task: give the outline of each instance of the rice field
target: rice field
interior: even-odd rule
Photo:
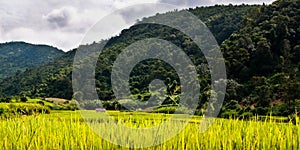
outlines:
[[[254,119],[250,121],[246,121],[233,119],[217,119],[207,131],[202,133],[199,132],[199,123],[202,117],[193,117],[182,131],[173,138],[153,147],[148,147],[143,149],[160,149],[164,150],[175,149],[226,149],[244,149],[248,150],[259,149],[300,149],[300,128],[299,124],[287,123],[281,123],[275,122],[269,119],[264,121],[258,121]],[[32,116],[24,116],[19,118],[3,119],[0,122],[0,149],[39,149],[43,150],[56,149],[95,149],[99,150],[116,149],[129,149],[131,148],[116,145],[102,138],[93,131],[83,119],[79,112],[65,111],[58,111],[47,114]],[[171,117],[170,115],[160,114],[132,113],[128,112],[108,112],[115,122],[129,127],[138,128],[144,128],[158,125]],[[173,128],[176,128],[182,118],[179,116],[173,122]],[[115,130],[111,127],[107,126],[101,130]],[[134,146],[134,142],[128,141],[128,146]],[[138,137],[140,135],[134,135],[144,141],[146,137]],[[120,137],[128,138],[127,135],[121,134]],[[101,124],[101,122],[94,121],[93,124]]]

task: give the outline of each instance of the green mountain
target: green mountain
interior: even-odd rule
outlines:
[[[23,72],[27,69],[33,67],[35,67],[46,64],[53,61],[56,58],[61,56],[65,53],[64,52],[56,48],[50,46],[42,45],[36,45],[30,44],[23,42],[11,42],[7,43],[4,43],[0,44],[0,81],[8,77],[14,76],[16,73],[19,74]]]
[[[57,97],[71,99],[72,97],[71,74],[73,58],[75,50],[65,54],[63,57],[57,58],[54,62],[35,68],[28,69],[23,73],[7,79],[1,83],[1,93],[7,96],[25,94],[29,96],[52,97]],[[119,53],[121,49],[138,40],[150,37],[156,37],[172,41],[181,47],[183,47],[181,42],[186,40],[186,36],[183,34],[171,28],[148,24],[146,25],[134,25],[129,29],[123,30],[119,36],[111,38],[108,42],[104,53],[99,58],[99,63],[96,68],[97,90],[102,100],[110,100],[114,98],[110,84],[110,68],[116,57],[115,53]],[[250,6],[246,5],[240,6],[231,6],[200,7],[188,10],[200,18],[211,30],[219,43],[220,43],[226,39],[234,32],[239,30],[242,26],[243,16],[253,11],[259,6]],[[102,43],[101,42],[88,45],[80,46],[81,49],[91,49],[99,47]],[[140,90],[145,92],[145,88]],[[188,48],[186,45],[185,47],[186,51]],[[157,14],[161,16],[165,14]],[[151,18],[143,18],[145,19],[152,19]],[[109,60],[104,58],[111,58]]]
[[[245,5],[237,6],[230,5],[226,6],[201,7],[187,10],[198,17],[206,24],[213,34],[220,45],[225,58],[228,78],[225,102],[221,112],[221,117],[253,115],[254,114],[265,115],[271,112],[274,115],[287,115],[291,114],[300,107],[298,100],[300,99],[299,59],[300,49],[300,29],[298,25],[300,22],[300,2],[297,0],[279,0],[270,5],[254,6]],[[96,90],[101,100],[111,100],[116,99],[112,90],[110,78],[113,63],[124,48],[137,41],[147,38],[157,38],[166,40],[171,42],[182,49],[191,59],[196,66],[201,86],[201,94],[198,109],[202,109],[206,107],[210,94],[219,94],[211,90],[209,68],[205,59],[191,39],[179,31],[162,25],[146,24],[137,24],[128,29],[123,30],[121,34],[108,40],[107,45],[99,57],[96,69]],[[73,94],[71,81],[73,56],[77,50],[66,53],[63,57],[58,58],[53,62],[37,68],[28,69],[25,72],[9,78],[0,83],[0,92],[4,95],[9,96],[23,94],[34,97],[57,97],[70,99],[74,96],[77,99],[89,99],[89,93],[81,93],[79,88]],[[157,60],[146,60],[136,65],[130,75],[130,89],[134,96],[141,101],[145,101],[149,99],[150,95],[148,86],[153,79],[162,79],[167,87],[168,98],[162,103],[167,104],[173,104],[178,102],[180,90],[180,81],[178,76],[173,68],[164,62]],[[105,41],[101,42],[82,46],[78,49],[87,49],[92,51],[100,47]],[[141,22],[150,20],[156,17],[173,13],[169,12],[144,19]],[[83,89],[87,85],[82,83],[79,83]],[[85,76],[85,73],[79,76]]]
[[[74,50],[64,54],[60,57],[55,59],[54,61],[47,64],[32,68],[26,69],[26,71],[15,76],[4,79],[1,84],[1,88],[0,92],[5,96],[10,96],[25,95],[35,97],[57,97],[66,98],[70,99],[72,94],[71,80],[71,76],[72,64],[75,52]]]

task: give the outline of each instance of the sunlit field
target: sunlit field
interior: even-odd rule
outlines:
[[[202,117],[193,117],[189,122],[185,129],[172,139],[154,147],[149,147],[144,149],[233,149],[300,149],[300,131],[299,124],[274,122],[267,118],[265,121],[256,121],[255,117],[252,121],[247,121],[232,119],[217,119],[207,131],[203,133],[199,133],[199,124]],[[129,149],[111,143],[101,138],[91,130],[87,124],[83,120],[79,112],[64,111],[47,114],[32,116],[24,116],[20,118],[4,119],[0,120],[0,141],[1,149],[86,149]],[[112,112],[108,112],[116,123],[121,123],[128,126],[142,128],[160,124],[169,118],[169,115],[161,114],[134,113],[128,112]],[[175,127],[180,120],[174,120]],[[109,126],[106,130],[111,130]]]

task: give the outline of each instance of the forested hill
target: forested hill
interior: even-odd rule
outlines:
[[[222,5],[217,5],[209,7],[199,7],[187,9],[190,12],[196,16],[204,22],[208,27],[215,37],[219,44],[220,44],[226,39],[234,32],[238,30],[243,27],[243,23],[245,16],[249,14],[256,11],[260,6],[256,5],[242,5],[238,6],[234,5],[230,5],[226,6]],[[173,30],[163,27],[159,29],[155,26],[142,26],[144,27],[138,26],[134,26],[129,29],[123,30],[121,35],[116,37],[112,37],[108,43],[116,44],[120,41],[129,43],[128,39],[135,39],[146,38],[148,34],[152,34],[154,31],[157,36],[164,37],[164,33],[171,34]],[[158,14],[155,16],[144,18],[139,22],[142,22],[145,20],[149,20],[158,16],[167,15],[173,12],[168,12],[164,14]],[[134,36],[136,38],[130,38]]]
[[[227,109],[232,109],[232,103],[236,110],[240,110],[240,106],[249,106],[249,108],[257,107],[256,113],[265,114],[272,111],[274,115],[287,115],[294,111],[299,111],[300,107],[299,103],[300,95],[300,28],[300,0],[279,0],[270,5],[264,5],[256,12],[247,17],[244,26],[240,32],[231,35],[230,38],[223,42],[221,46],[226,62],[228,75],[232,80],[228,90],[227,102],[231,101]]]
[[[226,62],[228,77],[228,84],[225,102],[221,112],[222,116],[253,114],[265,115],[271,112],[275,115],[288,115],[292,113],[300,107],[298,100],[300,99],[299,59],[300,47],[300,30],[299,26],[300,22],[300,2],[297,0],[279,0],[270,5],[256,6],[250,6],[246,5],[236,6],[231,5],[227,6],[200,7],[188,10],[201,19],[209,28],[221,46]],[[199,78],[201,85],[201,92],[199,105],[198,109],[205,108],[209,97],[212,92],[210,86],[210,81],[209,68],[203,55],[197,52],[195,45],[190,38],[179,31],[164,26],[149,24],[137,24],[128,29],[122,31],[120,35],[109,40],[108,44],[99,58],[96,70],[96,89],[101,100],[111,100],[115,98],[112,91],[110,78],[112,65],[118,56],[122,49],[139,40],[147,38],[160,38],[171,42],[183,49],[197,67],[196,69],[201,76]],[[88,93],[72,92],[71,78],[72,64],[72,58],[76,50],[74,50],[59,58],[54,62],[39,68],[27,70],[25,73],[9,78],[0,84],[1,93],[8,96],[22,94],[29,96],[56,97],[71,99],[74,94],[76,98],[89,98]],[[150,96],[148,85],[154,79],[162,79],[168,87],[168,97],[163,104],[173,104],[178,102],[178,97],[180,90],[180,82],[175,70],[167,64],[161,61],[155,60],[149,60],[138,64],[131,73],[130,84],[132,93],[141,101],[146,101]],[[88,49],[98,48],[101,43],[95,43],[90,45],[81,46],[81,48]],[[143,19],[150,19],[156,16]]]
[[[15,96],[24,95],[32,97],[54,97],[67,98],[71,98],[70,95],[72,95],[71,76],[72,66],[75,50],[66,53],[62,56],[47,64],[37,67],[28,69],[23,73],[18,74],[12,77],[7,78],[3,80],[0,84],[1,85],[0,92],[2,94],[5,96]]]
[[[18,75],[7,79],[1,83],[0,89],[2,94],[8,96],[19,95],[20,93],[25,94],[28,96],[53,97],[57,97],[71,99],[72,97],[71,74],[73,57],[76,50],[74,50],[57,59],[52,63],[28,70],[24,73]],[[188,10],[193,13],[203,20],[212,31],[216,37],[217,41],[220,43],[234,32],[239,30],[242,26],[243,16],[247,15],[249,12],[253,12],[259,6],[250,6],[246,5],[240,6],[231,6],[200,7]],[[137,25],[123,31],[119,36],[111,38],[108,43],[108,51],[118,51],[136,40],[146,38],[150,36],[155,37],[167,38],[174,36],[169,34],[172,30],[165,27],[158,28],[155,26],[146,26],[148,25],[141,26]],[[108,62],[98,63],[97,75],[98,80],[97,85],[100,87],[107,87],[109,83],[110,74],[105,74],[108,67],[106,63],[110,63]],[[112,97],[111,89],[103,88],[97,92],[99,92],[102,99],[111,99]],[[80,46],[81,48],[90,49],[97,46],[99,44],[95,43],[91,45]],[[178,34],[175,39],[180,39],[179,42],[185,39],[184,34]],[[99,82],[103,77],[104,83]],[[220,33],[221,31],[225,32]]]
[[[267,107],[270,106],[271,101],[284,102],[290,103],[290,102],[300,98],[300,69],[300,25],[300,1],[296,0],[280,0],[282,1],[277,1],[270,5],[265,5],[248,17],[245,23],[245,27],[238,33],[234,34],[222,44],[223,53],[226,60],[226,65],[228,69],[228,76],[233,79],[243,86],[242,91],[244,92],[239,92],[239,97],[232,97],[231,99],[241,100],[238,102],[245,104],[251,104],[263,107]]]
[[[7,77],[14,76],[16,73],[19,74],[23,72],[27,69],[31,67],[35,67],[46,64],[53,61],[56,58],[61,56],[65,53],[64,52],[56,48],[50,46],[42,45],[36,45],[30,44],[23,42],[8,42],[10,43],[6,43],[0,44],[0,81]]]

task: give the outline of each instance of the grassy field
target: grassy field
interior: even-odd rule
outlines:
[[[228,120],[222,119],[217,119],[211,127],[205,133],[199,133],[199,127],[200,117],[194,117],[188,124],[185,129],[172,139],[154,147],[144,148],[147,149],[231,149],[300,149],[300,128],[299,124],[285,123],[276,123],[269,120],[263,121],[245,121],[232,119]],[[6,119],[0,121],[0,141],[1,149],[84,149],[129,149],[111,143],[101,138],[91,130],[81,117],[79,111],[52,111],[51,114],[38,115],[34,116],[24,116],[20,118]],[[132,127],[137,127],[142,128],[157,125],[168,119],[171,115],[122,112],[108,112],[116,122]],[[174,127],[176,127],[176,123],[181,120],[174,120]],[[108,126],[106,130],[112,130]]]

